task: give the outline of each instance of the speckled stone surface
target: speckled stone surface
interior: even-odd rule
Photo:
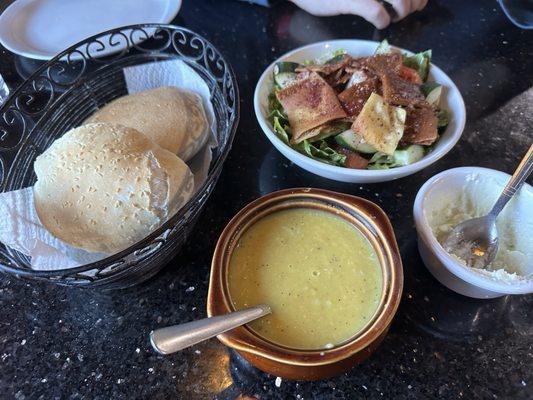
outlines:
[[[508,22],[495,2],[482,1],[432,0],[425,11],[380,32],[356,17],[315,18],[286,3],[271,10],[236,1],[186,1],[175,23],[184,25],[209,38],[232,63],[238,78],[242,102],[242,117],[236,139],[220,180],[184,252],[154,279],[131,289],[107,293],[63,288],[20,280],[0,274],[0,399],[232,399],[249,396],[261,399],[382,399],[441,399],[533,399],[533,296],[516,296],[483,301],[462,297],[441,286],[425,269],[418,254],[411,207],[418,188],[433,174],[455,166],[478,165],[511,172],[533,137],[533,32],[519,30]],[[154,328],[204,317],[210,258],[219,234],[230,218],[248,202],[267,192],[297,186],[314,186],[358,195],[376,202],[389,214],[401,249],[405,274],[405,287],[402,302],[389,333],[376,354],[350,372],[333,379],[316,382],[289,382],[257,371],[214,339],[175,355],[165,357],[154,354],[148,342],[148,332]],[[262,134],[253,114],[252,95],[258,76],[268,64],[283,53],[301,45],[327,39],[356,38],[379,40],[387,37],[394,44],[413,50],[434,49],[434,61],[455,80],[465,99],[468,121],[462,139],[447,157],[415,175],[397,181],[363,186],[338,183],[316,177],[289,163]],[[11,87],[21,82],[34,63],[13,56],[0,48],[0,72]],[[0,9],[8,3],[0,0]]]

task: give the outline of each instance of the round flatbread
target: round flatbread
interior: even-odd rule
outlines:
[[[94,252],[115,253],[128,247],[146,236],[168,218],[170,212],[175,210],[189,199],[193,191],[194,177],[187,165],[175,155],[162,148],[135,129],[117,125],[94,123],[73,129],[57,140],[41,155],[36,160],[34,165],[37,181],[34,187],[34,203],[40,221],[53,235],[72,246]]]
[[[175,87],[165,86],[118,98],[108,104],[91,116],[85,123],[104,122],[124,125],[134,128],[143,133],[162,147],[179,156],[182,160],[187,161],[194,156],[206,142],[208,137],[207,121],[201,97],[193,92]]]

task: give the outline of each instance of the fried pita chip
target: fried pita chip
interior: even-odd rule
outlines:
[[[291,125],[292,135],[291,142],[298,143],[305,139],[304,133],[310,130],[333,120],[346,117],[346,114],[341,105],[334,90],[315,72],[311,72],[308,78],[297,81],[292,85],[282,90],[276,92],[276,96],[282,105]]]
[[[389,155],[393,154],[403,134],[406,116],[406,112],[404,109],[387,104],[382,97],[375,93],[372,93],[352,126],[352,130],[360,135],[370,145],[379,151]]]
[[[344,89],[351,76],[352,75],[347,73],[342,69],[324,78],[329,85],[338,93],[342,92]]]
[[[404,135],[401,140],[401,144],[411,144],[430,145],[437,140],[438,136],[437,123],[438,121],[433,109],[430,107],[407,107],[407,112]]]
[[[331,121],[310,130],[302,134],[302,136],[298,139],[301,141],[308,139],[313,142],[332,136],[336,135],[344,131],[349,129],[353,122],[348,120],[342,119],[336,119],[338,120]]]
[[[401,54],[394,53],[392,54],[375,55],[370,57],[365,57],[353,59],[348,63],[347,70],[348,71],[355,69],[362,69],[371,71],[379,75],[386,73],[390,73],[399,74],[401,69],[402,63]]]
[[[380,74],[380,77],[382,84],[383,95],[387,103],[404,106],[421,105],[426,102],[424,95],[420,91],[419,86],[403,79],[396,75],[388,73]]]
[[[343,108],[349,117],[357,117],[361,111],[365,103],[373,92],[377,92],[378,88],[378,83],[377,78],[369,78],[361,82],[356,83],[339,94],[338,97]]]

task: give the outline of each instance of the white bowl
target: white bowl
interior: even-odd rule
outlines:
[[[463,190],[466,181],[476,179],[489,179],[495,183],[492,193],[495,197],[511,177],[503,172],[479,167],[463,167],[447,170],[434,176],[423,185],[416,196],[413,210],[415,223],[418,236],[418,246],[420,254],[424,263],[433,276],[445,286],[454,291],[463,295],[476,298],[492,298],[510,294],[522,294],[533,293],[533,275],[529,275],[529,279],[510,282],[503,280],[491,278],[463,265],[447,253],[437,240],[429,224],[428,219],[432,204],[437,210],[436,203]],[[527,199],[533,196],[533,188],[526,183],[521,190],[528,190],[528,197],[511,210],[513,217],[520,220],[521,235],[526,238],[533,236],[533,208],[529,206]],[[526,254],[526,269],[533,274],[533,255],[528,260]],[[486,202],[492,203],[492,199],[486,199]],[[489,197],[484,193],[485,198]]]
[[[444,87],[441,105],[450,111],[451,117],[450,124],[435,146],[433,151],[421,160],[410,165],[384,170],[368,170],[352,169],[334,166],[314,160],[294,150],[279,139],[274,132],[268,118],[268,96],[273,86],[273,69],[276,62],[283,61],[294,61],[298,62],[319,57],[333,50],[344,49],[352,56],[369,56],[373,54],[379,42],[360,40],[331,40],[317,43],[298,48],[284,55],[275,61],[264,71],[257,84],[254,95],[254,107],[256,116],[262,129],[268,138],[279,151],[290,160],[302,168],[317,175],[338,181],[358,183],[366,183],[381,182],[396,179],[415,173],[437,161],[452,149],[459,139],[464,128],[466,117],[466,112],[464,102],[458,89],[451,79],[439,68],[432,64],[429,79],[441,83]],[[401,48],[401,51],[410,54],[414,54]]]

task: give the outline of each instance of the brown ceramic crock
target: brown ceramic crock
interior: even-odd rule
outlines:
[[[220,236],[213,257],[207,304],[207,312],[209,317],[220,315],[235,311],[228,289],[228,268],[233,250],[245,230],[260,219],[274,212],[291,208],[309,208],[329,212],[344,218],[362,232],[376,251],[381,265],[383,280],[382,296],[378,307],[373,317],[364,328],[347,341],[330,349],[316,350],[297,350],[275,344],[261,337],[247,327],[243,326],[217,336],[221,342],[237,351],[247,360],[259,369],[279,377],[298,380],[314,380],[333,376],[344,372],[365,359],[375,350],[385,336],[400,302],[403,284],[403,271],[399,251],[391,224],[385,213],[375,204],[362,198],[320,189],[300,188],[283,190],[266,195],[250,203],[237,214],[228,224]]]

